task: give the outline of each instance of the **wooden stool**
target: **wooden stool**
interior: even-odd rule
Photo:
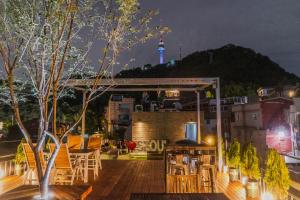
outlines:
[[[171,174],[174,175],[185,175],[186,173],[185,174],[185,170],[184,166],[180,165],[172,165]],[[179,173],[176,172],[180,171],[179,172]]]
[[[214,192],[213,183],[213,172],[211,167],[209,166],[201,165],[203,166],[200,166],[201,183],[200,188],[201,186],[201,190],[203,187],[203,191],[206,192]]]

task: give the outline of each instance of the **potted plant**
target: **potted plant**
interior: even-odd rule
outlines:
[[[237,181],[239,176],[238,170],[240,162],[240,144],[237,139],[234,139],[230,145],[228,149],[227,158],[228,163],[229,167],[229,175],[230,181]]]
[[[247,176],[248,180],[246,186],[246,193],[247,197],[253,198],[257,198],[259,195],[259,184],[258,180],[260,179],[261,175],[259,165],[259,160],[256,153],[256,148],[251,145],[253,144],[249,143],[245,146],[242,156],[241,169],[243,174]]]
[[[290,183],[289,172],[284,160],[278,152],[274,149],[270,149],[268,152],[266,163],[266,169],[264,179],[264,181],[266,185],[266,189],[273,194],[276,198],[277,199],[286,199],[288,194],[288,191]]]
[[[15,157],[15,171],[16,175],[20,176],[21,174],[22,176],[22,171],[23,167],[22,167],[25,162],[26,158],[25,159],[25,155],[23,151],[22,143],[25,141],[24,138],[23,138],[17,148],[17,151]]]

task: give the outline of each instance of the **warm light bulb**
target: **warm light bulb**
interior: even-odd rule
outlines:
[[[210,137],[207,137],[206,141],[209,145],[213,145],[214,143],[214,138],[212,136],[208,136]]]
[[[228,169],[228,167],[229,166],[225,165],[223,167],[223,172],[226,173],[227,173]]]
[[[284,137],[285,133],[284,135],[284,131],[279,131],[278,134],[279,137]]]
[[[291,89],[288,93],[289,98],[290,97],[294,97],[295,96],[295,92],[292,90]]]
[[[241,184],[245,186],[247,184],[248,178],[249,177],[243,176],[241,182],[243,183]]]
[[[264,200],[273,200],[273,195],[269,192],[264,192],[263,194],[262,192],[261,199]]]

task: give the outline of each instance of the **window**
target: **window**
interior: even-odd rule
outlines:
[[[111,98],[112,101],[122,101],[123,97],[122,95],[112,95]]]
[[[230,118],[231,116],[231,121],[234,122],[236,121],[235,116],[235,114],[233,113],[229,114],[231,115]]]
[[[119,110],[129,110],[129,104],[119,104]]]
[[[122,124],[127,125],[130,121],[129,115],[125,114],[122,114],[118,116],[119,120],[118,121],[119,124]]]
[[[252,119],[255,120],[257,120],[257,114],[255,113],[252,114]]]
[[[240,118],[239,113],[235,113],[235,121],[240,121]]]

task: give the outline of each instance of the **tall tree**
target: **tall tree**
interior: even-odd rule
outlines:
[[[118,57],[121,52],[139,43],[144,42],[154,36],[159,35],[158,30],[168,30],[160,27],[150,27],[149,23],[156,12],[152,11],[141,12],[138,0],[104,0],[100,1],[84,0],[0,0],[0,55],[3,69],[0,73],[4,82],[1,88],[0,99],[11,106],[15,116],[16,122],[35,156],[38,179],[42,198],[47,198],[49,178],[50,173],[64,137],[79,123],[87,107],[88,103],[114,85],[112,80],[111,85],[105,88],[98,88],[98,84],[103,78],[110,79]],[[57,135],[57,110],[59,99],[71,92],[67,86],[70,79],[79,74],[84,79],[94,78],[84,103],[80,115],[74,124],[61,135]],[[24,124],[24,120],[21,116],[20,104],[29,99],[35,99],[38,104],[39,119],[38,138],[35,145],[29,133]],[[45,170],[42,169],[39,153],[43,150],[43,145],[47,135],[51,138],[56,147],[49,160]],[[103,51],[99,53],[99,65],[94,68],[87,62],[87,57],[95,41],[101,41]]]
[[[274,149],[270,149],[268,152],[266,163],[266,169],[264,179],[265,182],[268,190],[274,194],[277,199],[281,200],[286,199],[288,194],[288,190],[290,185],[289,171],[286,165],[284,160],[278,152]]]

